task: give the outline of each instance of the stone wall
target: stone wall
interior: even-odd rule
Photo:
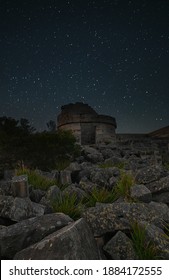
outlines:
[[[78,143],[83,144],[81,145],[97,144],[105,142],[112,142],[115,137],[116,122],[115,118],[110,116],[100,115],[95,112],[89,105],[81,103],[77,103],[73,104],[69,104],[62,107],[62,112],[58,115],[57,122],[57,129],[70,130],[72,131],[76,138]]]

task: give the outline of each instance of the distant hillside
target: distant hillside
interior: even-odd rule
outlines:
[[[149,136],[153,137],[162,138],[169,138],[169,126],[167,126],[165,127],[160,129],[152,132],[148,134],[150,135]]]

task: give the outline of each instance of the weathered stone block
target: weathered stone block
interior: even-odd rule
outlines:
[[[99,255],[96,243],[90,229],[84,219],[80,219],[75,222],[48,236],[39,242],[19,252],[15,255],[14,259],[21,260],[28,259],[37,260],[41,259],[42,260],[95,260],[99,259]]]

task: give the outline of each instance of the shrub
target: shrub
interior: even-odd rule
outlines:
[[[47,190],[50,186],[55,185],[57,184],[57,180],[53,179],[49,179],[37,173],[36,171],[25,168],[21,168],[15,171],[17,176],[21,175],[25,175],[24,174],[28,176],[28,183],[34,187],[42,190]]]

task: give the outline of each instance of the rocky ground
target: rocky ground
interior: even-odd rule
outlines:
[[[4,179],[0,181],[0,249],[1,259],[72,259],[76,260],[91,259],[112,259],[116,260],[125,259],[140,259],[139,254],[135,247],[132,237],[133,230],[132,226],[136,223],[138,228],[144,229],[144,245],[146,249],[151,243],[157,254],[156,258],[165,259],[169,259],[169,239],[167,229],[169,222],[169,171],[163,166],[160,149],[156,143],[142,143],[137,141],[136,143],[118,143],[95,146],[86,146],[82,148],[81,156],[74,161],[64,171],[40,172],[44,177],[57,178],[61,184],[66,186],[63,191],[56,185],[50,187],[46,192],[28,185],[29,196],[27,192],[24,198],[18,193],[14,192],[13,185],[17,180],[16,176],[13,179],[13,172],[5,172]],[[55,213],[52,208],[50,202],[53,199],[66,195],[70,196],[76,193],[77,201],[77,206],[81,200],[90,195],[92,189],[99,189],[103,188],[110,191],[114,189],[121,176],[121,172],[132,175],[134,179],[134,183],[130,190],[130,198],[120,197],[112,203],[103,203],[97,202],[94,207],[84,207],[80,218],[73,220],[70,216],[63,213]],[[25,177],[18,177],[18,181],[24,181]]]

